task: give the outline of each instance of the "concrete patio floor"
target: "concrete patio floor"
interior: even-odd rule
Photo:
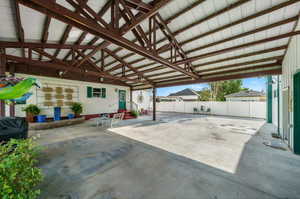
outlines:
[[[38,142],[44,147],[39,166],[43,169],[45,176],[44,182],[40,186],[42,193],[41,198],[58,199],[159,199],[224,199],[247,198],[251,199],[276,198],[300,198],[300,157],[293,154],[289,151],[275,149],[265,146],[263,142],[273,140],[270,136],[271,125],[264,125],[264,120],[183,114],[160,113],[156,122],[150,121],[151,117],[141,117],[135,120],[122,121],[117,127],[110,129],[104,129],[95,127],[94,121],[88,121],[82,124],[69,127],[29,132],[33,135],[39,134]]]

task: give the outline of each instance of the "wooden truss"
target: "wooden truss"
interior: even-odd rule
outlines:
[[[201,69],[206,65],[219,63],[287,49],[287,45],[279,46],[250,53],[238,55],[200,64],[196,62],[205,58],[249,47],[292,37],[300,32],[295,30],[291,32],[206,53],[190,56],[193,53],[218,45],[283,25],[297,22],[299,15],[246,32],[185,51],[183,46],[202,38],[275,11],[299,2],[300,0],[289,0],[225,25],[182,41],[178,41],[176,37],[182,33],[213,18],[247,3],[252,0],[240,0],[220,10],[173,32],[168,25],[207,0],[199,0],[165,20],[159,12],[162,8],[169,4],[173,0],[154,0],[148,4],[140,0],[109,0],[98,12],[88,5],[88,0],[64,0],[75,9],[71,10],[52,0],[47,1],[41,0],[12,0],[12,7],[15,18],[16,34],[18,41],[14,42],[8,41],[0,41],[0,49],[13,48],[21,48],[22,56],[2,54],[7,61],[6,67],[9,71],[50,76],[58,76],[65,78],[108,83],[129,86],[134,90],[155,87],[162,87],[205,82],[265,75],[281,74],[281,66],[284,55],[276,56],[232,64],[222,65],[209,69]],[[19,6],[21,4],[46,15],[41,35],[40,42],[27,42],[22,23]],[[50,24],[53,17],[67,25],[58,43],[48,43]],[[73,44],[67,43],[72,27],[83,31]],[[88,43],[82,44],[88,34],[94,35]],[[63,49],[68,51],[63,58],[57,58]],[[132,33],[136,39],[130,40],[126,38],[127,33]],[[104,19],[104,15],[110,11],[110,20]],[[46,49],[55,49],[54,53],[50,54]],[[107,57],[112,57],[114,61],[106,62]],[[109,49],[112,45],[119,47],[113,50]],[[98,52],[101,59],[94,59]],[[139,58],[129,61],[128,59],[135,56]],[[158,33],[162,34],[163,38],[158,39]],[[33,59],[33,54],[38,55],[38,59]],[[125,50],[130,53],[120,55]],[[147,32],[143,27],[147,26]]]

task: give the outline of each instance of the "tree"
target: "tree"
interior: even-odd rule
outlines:
[[[200,95],[198,99],[200,100],[198,101],[210,101],[211,97],[211,93],[209,88],[205,88],[200,91],[198,91],[199,96]]]
[[[224,101],[226,100],[225,96],[230,94],[238,92],[243,90],[247,90],[249,88],[243,88],[242,85],[243,84],[242,80],[238,79],[240,80],[230,80],[215,82],[209,83],[209,88],[211,96],[211,100],[218,101]]]

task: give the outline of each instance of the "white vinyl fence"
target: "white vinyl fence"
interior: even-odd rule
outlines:
[[[184,102],[158,102],[156,103],[157,111],[166,112],[194,113],[194,108],[197,108],[199,111],[202,105],[206,108],[210,108],[211,112],[211,114],[216,115],[233,116],[244,117],[257,118],[261,118],[266,119],[266,102],[228,102],[230,101],[224,102],[217,102],[213,101],[205,102],[201,101],[197,102],[186,102],[182,101]]]

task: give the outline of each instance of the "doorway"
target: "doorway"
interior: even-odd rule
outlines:
[[[289,126],[290,122],[289,109],[289,88],[284,88],[282,92],[282,127],[283,133],[282,137],[285,142],[290,146],[290,138],[289,140],[290,134],[290,130]]]
[[[293,138],[294,144],[294,151],[296,154],[300,154],[300,72],[299,72],[294,75],[294,96],[294,134],[294,140]]]
[[[124,90],[119,90],[119,110],[126,110],[126,91]]]

